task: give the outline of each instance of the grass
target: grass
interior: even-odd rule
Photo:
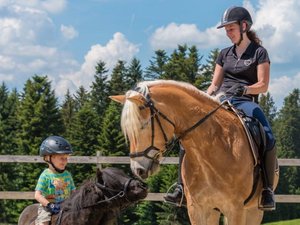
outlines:
[[[264,225],[299,225],[300,223],[300,219],[293,219],[295,220],[283,221],[279,222],[275,222],[263,224]]]

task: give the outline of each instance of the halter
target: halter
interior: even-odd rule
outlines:
[[[175,128],[175,123],[171,121],[168,117],[157,109],[154,104],[149,94],[147,94],[146,97],[147,102],[143,105],[145,106],[140,107],[140,111],[146,108],[150,108],[150,118],[152,135],[151,136],[151,145],[143,151],[129,154],[130,158],[143,157],[150,159],[154,162],[159,163],[159,162],[158,158],[160,154],[163,154],[167,151],[169,151],[173,149],[176,143],[190,132],[200,125],[204,122],[220,108],[221,108],[225,101],[224,101],[218,106],[207,114],[197,122],[189,128],[176,137],[170,140],[168,140],[167,136],[163,128],[161,123],[160,118],[161,117],[169,123]],[[156,147],[155,148],[154,141],[155,136],[154,127],[154,119],[156,120],[162,132],[165,142],[165,149],[160,153],[160,149]],[[149,155],[148,153],[153,150],[157,151],[157,153],[153,156]],[[142,128],[143,130],[143,125]]]

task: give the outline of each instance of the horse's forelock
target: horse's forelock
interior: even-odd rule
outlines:
[[[137,137],[139,131],[142,125],[142,121],[139,106],[135,103],[129,100],[126,100],[123,107],[121,118],[121,127],[123,132],[126,139],[126,141],[128,137],[132,144],[135,144]],[[149,90],[146,83],[142,82],[137,85],[137,89],[136,90],[146,97],[149,91]],[[131,91],[127,91],[126,96],[130,96]]]

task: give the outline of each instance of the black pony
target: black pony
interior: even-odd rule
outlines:
[[[131,178],[125,174],[122,170],[115,168],[106,168],[102,170],[97,170],[96,178],[91,180],[85,181],[80,188],[61,204],[61,213],[52,216],[51,224],[54,225],[111,225],[116,224],[117,218],[121,210],[146,197],[147,195],[147,187],[142,181]],[[18,225],[35,225],[34,221],[37,216],[37,212],[38,204],[35,204],[28,206],[24,209],[19,218]]]

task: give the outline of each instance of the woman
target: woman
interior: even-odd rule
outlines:
[[[275,140],[270,126],[257,102],[259,94],[267,91],[269,83],[270,73],[270,61],[266,49],[261,46],[261,42],[254,31],[250,30],[252,23],[252,19],[250,14],[245,8],[233,6],[229,8],[225,11],[221,21],[221,25],[217,27],[218,29],[224,27],[227,35],[233,45],[221,51],[216,61],[216,65],[212,82],[207,91],[210,96],[219,93],[224,93],[225,97],[230,99],[231,104],[238,109],[242,110],[249,116],[257,118],[263,126],[266,134],[267,142],[266,150],[262,162],[264,188],[262,192],[261,202],[259,207],[263,210],[274,210],[275,206],[273,181],[276,167],[276,155]],[[174,193],[170,193],[165,197],[166,201],[174,202],[175,203],[182,199],[183,189],[181,179],[179,179],[178,185],[175,189]],[[182,158],[183,153],[179,154]]]

